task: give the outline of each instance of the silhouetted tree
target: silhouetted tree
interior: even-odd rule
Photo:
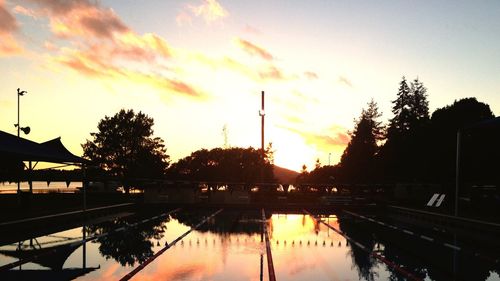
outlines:
[[[323,166],[316,168],[310,172],[306,171],[302,173],[296,178],[296,182],[300,184],[303,183],[317,183],[322,184],[331,183],[339,178],[340,170],[339,164],[334,166]]]
[[[307,170],[307,167],[304,163],[301,168],[301,170],[299,174],[296,178],[296,182],[299,183],[304,183],[308,182],[309,178],[309,174]]]
[[[319,158],[317,158],[315,164],[315,169],[317,169],[321,168],[321,163]]]
[[[372,99],[368,104],[367,108],[362,110],[360,118],[355,121],[355,129],[350,133],[351,139],[348,144],[341,157],[340,166],[342,171],[341,174],[343,180],[354,181],[362,181],[370,178],[370,173],[375,155],[378,151],[378,146],[377,142],[382,139],[382,126],[381,122],[377,120],[381,115],[375,102]]]
[[[454,180],[455,172],[456,150],[456,136],[458,130],[487,119],[495,118],[488,104],[476,101],[476,98],[466,98],[454,102],[452,105],[437,109],[432,115],[431,122],[431,132],[432,144],[429,148],[433,154],[428,164],[433,172],[431,176],[435,181],[444,182],[450,182]],[[488,170],[496,166],[492,161],[499,159],[494,157],[494,148],[498,146],[498,143],[494,143],[495,138],[481,136],[476,133],[470,137],[470,132],[466,132],[463,136],[464,160],[463,162],[470,166],[465,169],[474,174],[482,174],[483,170]],[[484,151],[485,148],[489,146],[488,151]],[[468,175],[469,179],[474,176]]]
[[[275,150],[273,148],[272,142],[269,142],[265,150],[265,160],[268,162],[272,165],[274,165],[274,156]]]
[[[410,107],[411,113],[410,115],[412,119],[410,125],[411,123],[411,129],[414,129],[421,125],[426,123],[429,119],[429,112],[427,96],[427,90],[424,86],[423,83],[416,78],[411,84],[410,89]]]
[[[410,89],[408,85],[405,77],[403,76],[398,90],[397,97],[393,102],[392,112],[394,116],[389,122],[388,134],[388,138],[393,138],[399,135],[401,135],[410,130],[410,125],[412,117],[411,109],[412,99],[410,95]]]
[[[216,148],[211,150],[203,149],[194,152],[189,156],[179,160],[178,162],[172,165],[168,172],[169,176],[172,178],[203,181],[249,182],[255,182],[260,181],[260,174],[263,170],[263,181],[274,181],[273,169],[268,157],[263,159],[261,151],[253,148],[241,148],[233,147],[228,149]]]
[[[160,240],[164,235],[166,228],[164,221],[152,221],[140,224],[135,227],[129,227],[130,223],[122,218],[114,221],[108,221],[105,223],[88,227],[87,231],[89,235],[97,235],[103,233],[110,233],[97,239],[94,241],[99,243],[99,252],[107,259],[112,258],[123,266],[134,266],[136,262],[141,264],[154,254],[152,247],[154,246],[152,240]],[[129,228],[125,231],[113,231],[121,227],[127,227]]]
[[[428,172],[425,164],[429,154],[427,147],[431,144],[428,136],[429,114],[427,95],[427,91],[422,82],[415,78],[410,87],[408,87],[405,77],[403,77],[399,87],[396,100],[393,101],[393,106],[392,110],[394,117],[390,119],[385,142],[381,150],[377,160],[379,163],[378,168],[384,171],[383,180],[408,181],[423,180]]]
[[[82,145],[84,152],[84,157],[86,157],[101,168],[107,171],[113,176],[118,177],[123,180],[126,191],[134,184],[134,180],[140,178],[159,178],[163,177],[168,164],[169,157],[166,153],[164,142],[160,137],[152,137],[154,120],[141,112],[136,114],[133,110],[126,110],[122,109],[118,113],[111,117],[105,116],[105,118],[99,121],[97,133],[90,133],[94,140],[88,140]]]

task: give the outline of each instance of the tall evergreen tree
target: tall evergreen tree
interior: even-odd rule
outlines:
[[[374,157],[378,151],[378,146],[377,142],[382,138],[382,127],[381,122],[377,120],[381,115],[375,102],[372,99],[368,104],[367,108],[362,110],[359,120],[355,121],[355,129],[350,133],[351,139],[343,153],[340,163],[344,180],[353,181],[360,181],[369,179]]]
[[[389,122],[389,127],[387,131],[387,139],[383,147],[381,148],[380,159],[385,175],[385,179],[391,178],[398,181],[412,181],[420,179],[422,175],[426,174],[426,168],[425,163],[429,152],[425,149],[430,141],[428,137],[429,113],[427,94],[427,90],[418,78],[414,79],[409,87],[404,76],[399,87],[396,100],[393,101],[393,107],[392,111],[394,116]]]
[[[394,117],[389,121],[388,138],[391,138],[405,133],[409,131],[412,118],[412,114],[411,109],[412,100],[409,87],[407,83],[406,78],[403,76],[399,87],[396,100],[393,101],[392,113],[394,114]]]
[[[427,96],[427,90],[424,86],[422,82],[417,78],[411,82],[410,91],[410,104],[411,116],[413,119],[411,125],[413,129],[421,125],[426,123],[429,119],[429,112]]]

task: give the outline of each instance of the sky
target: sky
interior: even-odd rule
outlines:
[[[171,161],[176,161],[201,148],[260,146],[260,92],[266,92],[266,143],[273,142],[276,165],[299,171],[304,163],[311,169],[318,158],[322,164],[336,164],[348,142],[355,120],[369,101],[374,98],[383,114],[382,121],[391,118],[391,101],[395,99],[401,76],[411,80],[418,78],[426,85],[431,112],[458,99],[472,96],[489,105],[496,116],[500,112],[500,1],[239,1],[205,0],[182,1],[84,0],[67,1],[57,0],[0,0],[0,130],[15,134],[17,118],[17,87],[28,92],[20,101],[21,126],[30,126],[32,130],[26,138],[39,142],[58,137],[74,154],[83,155],[81,145],[96,131],[98,122],[105,116],[112,116],[123,108],[143,112],[155,119],[154,134],[165,140]]]

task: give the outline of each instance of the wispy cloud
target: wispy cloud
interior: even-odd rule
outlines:
[[[13,55],[21,53],[24,50],[14,37],[14,33],[18,31],[19,25],[16,19],[7,9],[3,0],[0,0],[0,56],[4,56]]]
[[[338,84],[339,83],[352,88],[353,86],[352,82],[351,81],[351,80],[344,76],[339,76],[337,82],[338,80]]]
[[[228,16],[229,15],[228,11],[221,6],[216,0],[204,0],[202,4],[198,5],[189,5],[189,8],[195,16],[201,17],[206,21],[204,22],[210,23],[218,21]]]
[[[338,126],[333,126],[325,130],[327,133],[321,133],[311,132],[303,129],[299,129],[294,127],[288,126],[282,126],[282,128],[299,135],[302,136],[307,144],[312,145],[324,150],[328,151],[329,148],[336,147],[343,147],[347,145],[350,139],[349,135],[347,134],[345,129]]]
[[[210,24],[221,21],[225,18],[229,16],[229,12],[218,2],[215,0],[203,0],[201,4],[196,5],[190,4],[186,5],[176,16],[176,22],[180,27],[187,24],[191,25],[194,17],[198,17],[204,19],[205,23]]]
[[[222,58],[212,58],[202,54],[198,53],[196,54],[190,54],[190,59],[196,63],[209,67],[214,70],[226,70],[238,73],[251,80],[258,82],[285,81],[293,78],[293,75],[287,75],[283,69],[271,63],[257,64],[248,64],[232,57],[226,56]]]
[[[145,73],[120,67],[108,61],[94,49],[83,50],[63,49],[63,54],[55,58],[58,63],[66,66],[84,75],[95,78],[120,80],[150,85],[164,91],[180,94],[192,97],[204,97],[205,95],[201,90],[181,80],[163,75],[149,73]]]
[[[252,56],[256,56],[268,61],[270,61],[274,59],[273,55],[270,52],[259,46],[246,40],[240,38],[236,38],[235,41],[238,46],[244,51]]]
[[[11,33],[17,31],[19,26],[17,21],[15,18],[6,8],[3,0],[0,0],[0,33]]]
[[[37,19],[38,17],[38,15],[32,10],[31,10],[19,5],[16,5],[13,10],[15,14],[18,14],[26,16]]]
[[[275,66],[271,65],[261,70],[260,69],[258,73],[260,78],[264,80],[284,80],[286,79],[281,69],[280,69]]]
[[[183,79],[174,71],[170,71],[168,66],[172,59],[172,49],[164,38],[152,33],[138,34],[124,23],[121,19],[112,9],[100,6],[99,2],[83,0],[71,1],[47,0],[34,1],[37,10],[33,10],[23,7],[17,8],[18,12],[29,15],[42,16],[49,18],[50,29],[54,35],[69,42],[71,47],[58,46],[52,41],[45,41],[44,46],[51,53],[52,61],[86,76],[102,79],[110,79],[145,84],[169,93],[199,98],[205,96],[204,92]]]
[[[259,35],[262,33],[259,29],[255,27],[248,24],[247,23],[243,29],[243,32],[248,34]]]
[[[183,11],[181,11],[176,17],[176,21],[177,25],[181,26],[188,25],[192,25],[192,18],[187,12]]]
[[[304,75],[307,79],[311,80],[314,80],[319,78],[317,73],[310,71],[306,71],[305,73],[304,71]]]
[[[130,30],[115,13],[112,9],[106,8],[101,6],[96,2],[84,0],[69,1],[51,0],[40,0],[38,1],[30,0],[42,9],[37,12],[31,11],[24,7],[19,6],[18,10],[22,11],[26,14],[30,14],[34,15],[43,14],[49,18],[50,26],[53,33],[60,37],[68,37],[79,36],[103,38],[112,38],[115,33],[122,33]]]

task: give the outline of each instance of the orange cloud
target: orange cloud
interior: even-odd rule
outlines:
[[[23,52],[23,48],[16,40],[11,34],[4,34],[0,33],[0,57],[3,56],[9,56],[21,54]]]
[[[350,139],[349,135],[347,134],[347,130],[340,128],[342,127],[334,126],[328,129],[328,134],[318,134],[313,132],[309,132],[295,128],[290,127],[282,126],[282,128],[286,129],[303,137],[307,144],[313,145],[322,148],[326,150],[334,146],[338,146],[343,147],[347,145]]]
[[[19,5],[18,5],[13,8],[14,13],[30,17],[37,19],[38,17],[38,15],[32,10],[31,10]]]
[[[51,30],[55,35],[66,39],[72,43],[73,48],[61,48],[47,41],[45,45],[46,49],[56,53],[53,56],[54,61],[60,64],[86,76],[103,79],[111,79],[128,81],[152,86],[160,90],[191,97],[202,97],[206,95],[202,91],[186,82],[178,79],[176,73],[169,72],[166,65],[172,57],[171,48],[163,38],[153,33],[148,33],[141,35],[136,33],[126,25],[111,9],[99,6],[99,2],[91,2],[86,0],[70,1],[48,0],[42,0],[36,2],[40,9],[34,13],[49,17]]]
[[[87,0],[62,1],[60,0],[31,0],[31,2],[38,4],[43,7],[49,10],[55,15],[63,15],[77,9],[83,9],[87,7],[94,6],[94,4]]]
[[[113,38],[115,34],[126,33],[129,29],[118,17],[111,9],[107,9],[97,6],[93,6],[89,5],[67,10],[67,13],[56,13],[52,10],[52,15],[50,19],[50,24],[52,32],[56,35],[63,38],[77,36],[104,38]]]
[[[57,62],[78,72],[89,77],[109,79],[115,79],[137,83],[150,85],[158,89],[172,93],[193,97],[201,98],[205,96],[203,92],[195,87],[175,78],[171,78],[163,75],[143,73],[132,69],[126,69],[115,64],[100,53],[96,51],[96,48],[91,48],[85,51],[69,49],[63,49],[64,54],[56,58]]]
[[[42,14],[49,17],[50,24],[52,32],[57,36],[72,40],[76,37],[75,45],[80,46],[80,48],[90,48],[94,51],[110,60],[118,59],[153,63],[160,59],[167,59],[171,57],[171,53],[170,48],[165,40],[157,35],[149,33],[142,35],[138,35],[132,30],[116,15],[112,9],[99,6],[98,2],[91,2],[86,0],[70,1],[48,0],[35,1],[42,10],[30,13]],[[18,8],[18,10],[27,10]]]
[[[0,33],[12,33],[18,30],[18,25],[17,21],[13,15],[5,8],[4,0],[0,0]]]
[[[112,9],[101,7],[98,2],[83,0],[70,1],[50,0],[40,0],[36,1],[32,0],[42,10],[32,11],[20,6],[16,6],[16,11],[23,14],[36,17],[41,16],[47,16],[49,19],[51,30],[56,36],[63,38],[78,36],[104,38],[111,38],[117,33],[123,33],[130,30],[113,11]]]
[[[21,53],[23,49],[20,45],[15,39],[13,34],[18,31],[19,25],[15,18],[6,8],[3,0],[0,0],[0,56],[6,56],[13,55]]]
[[[261,79],[266,80],[285,80],[285,78],[281,70],[276,67],[277,66],[269,66],[265,69],[259,71],[258,74]]]
[[[236,42],[240,48],[249,54],[253,56],[257,56],[265,60],[271,61],[275,58],[271,55],[271,53],[261,47],[258,46],[248,41],[244,40],[240,38],[236,38]]]
[[[213,59],[207,57],[199,54],[192,57],[198,62],[207,65],[212,68],[218,68],[227,69],[232,71],[237,72],[255,81],[259,82],[277,80],[286,80],[287,78],[281,69],[271,64],[269,64],[262,66],[251,66],[229,57],[226,57],[221,60]]]

